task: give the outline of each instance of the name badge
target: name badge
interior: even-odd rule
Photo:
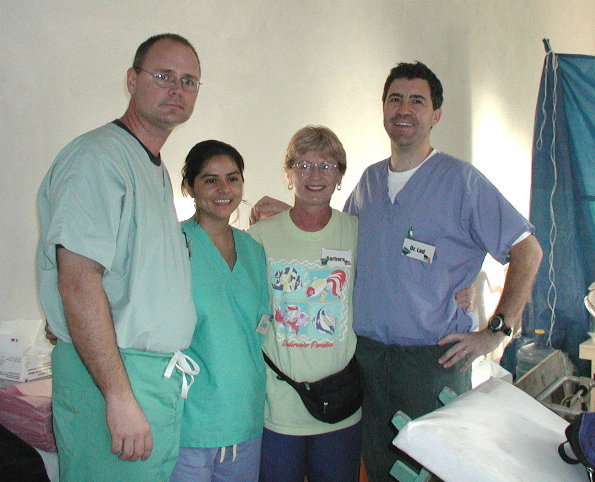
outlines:
[[[263,314],[260,320],[256,329],[256,333],[257,332],[263,335],[266,335],[271,325],[271,318],[268,314]]]
[[[323,266],[336,267],[343,267],[352,265],[352,250],[342,250],[330,249],[322,248],[321,253],[321,263]]]
[[[434,258],[435,246],[411,239],[407,237],[404,240],[402,250],[402,254],[409,257],[431,264]]]

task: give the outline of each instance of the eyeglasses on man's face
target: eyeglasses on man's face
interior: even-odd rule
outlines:
[[[296,170],[300,175],[308,175],[312,173],[314,168],[316,167],[322,175],[326,176],[330,175],[337,169],[338,165],[334,163],[326,161],[319,163],[315,163],[307,161],[299,161],[292,164],[292,168]]]
[[[151,72],[141,68],[135,70],[144,72],[152,76],[157,86],[168,89],[174,87],[178,81],[177,77],[169,73],[157,72]],[[192,93],[196,93],[202,84],[197,78],[191,77],[182,77],[180,80],[180,85],[185,92]]]

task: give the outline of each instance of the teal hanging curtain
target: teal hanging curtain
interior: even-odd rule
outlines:
[[[578,359],[578,345],[587,338],[589,315],[582,301],[595,277],[595,57],[584,55],[556,54],[550,50],[545,58],[537,106],[534,131],[530,220],[536,226],[536,235],[544,251],[544,256],[533,291],[532,302],[526,310],[523,319],[523,332],[531,338],[537,329],[545,330],[546,335],[538,338],[539,342],[567,352],[584,375],[589,373],[588,363]]]

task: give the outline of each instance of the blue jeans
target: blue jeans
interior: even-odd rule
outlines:
[[[260,482],[303,482],[306,474],[309,482],[339,481],[344,482],[357,482],[359,475],[359,467],[361,452],[361,427],[359,422],[352,426],[344,429],[316,435],[300,436],[285,435],[265,429],[263,433],[260,475]]]
[[[247,482],[254,482],[258,481],[261,444],[262,436],[239,443],[235,447],[235,458],[233,446],[217,448],[180,447],[179,457],[170,480],[172,482],[234,482],[238,481]]]

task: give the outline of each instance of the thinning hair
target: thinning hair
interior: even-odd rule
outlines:
[[[194,47],[186,38],[174,33],[164,33],[155,35],[149,38],[142,43],[141,43],[136,52],[133,61],[132,68],[137,71],[142,68],[146,56],[151,47],[158,41],[166,39],[179,43],[190,48],[196,57],[200,69],[200,61],[197,53]]]

